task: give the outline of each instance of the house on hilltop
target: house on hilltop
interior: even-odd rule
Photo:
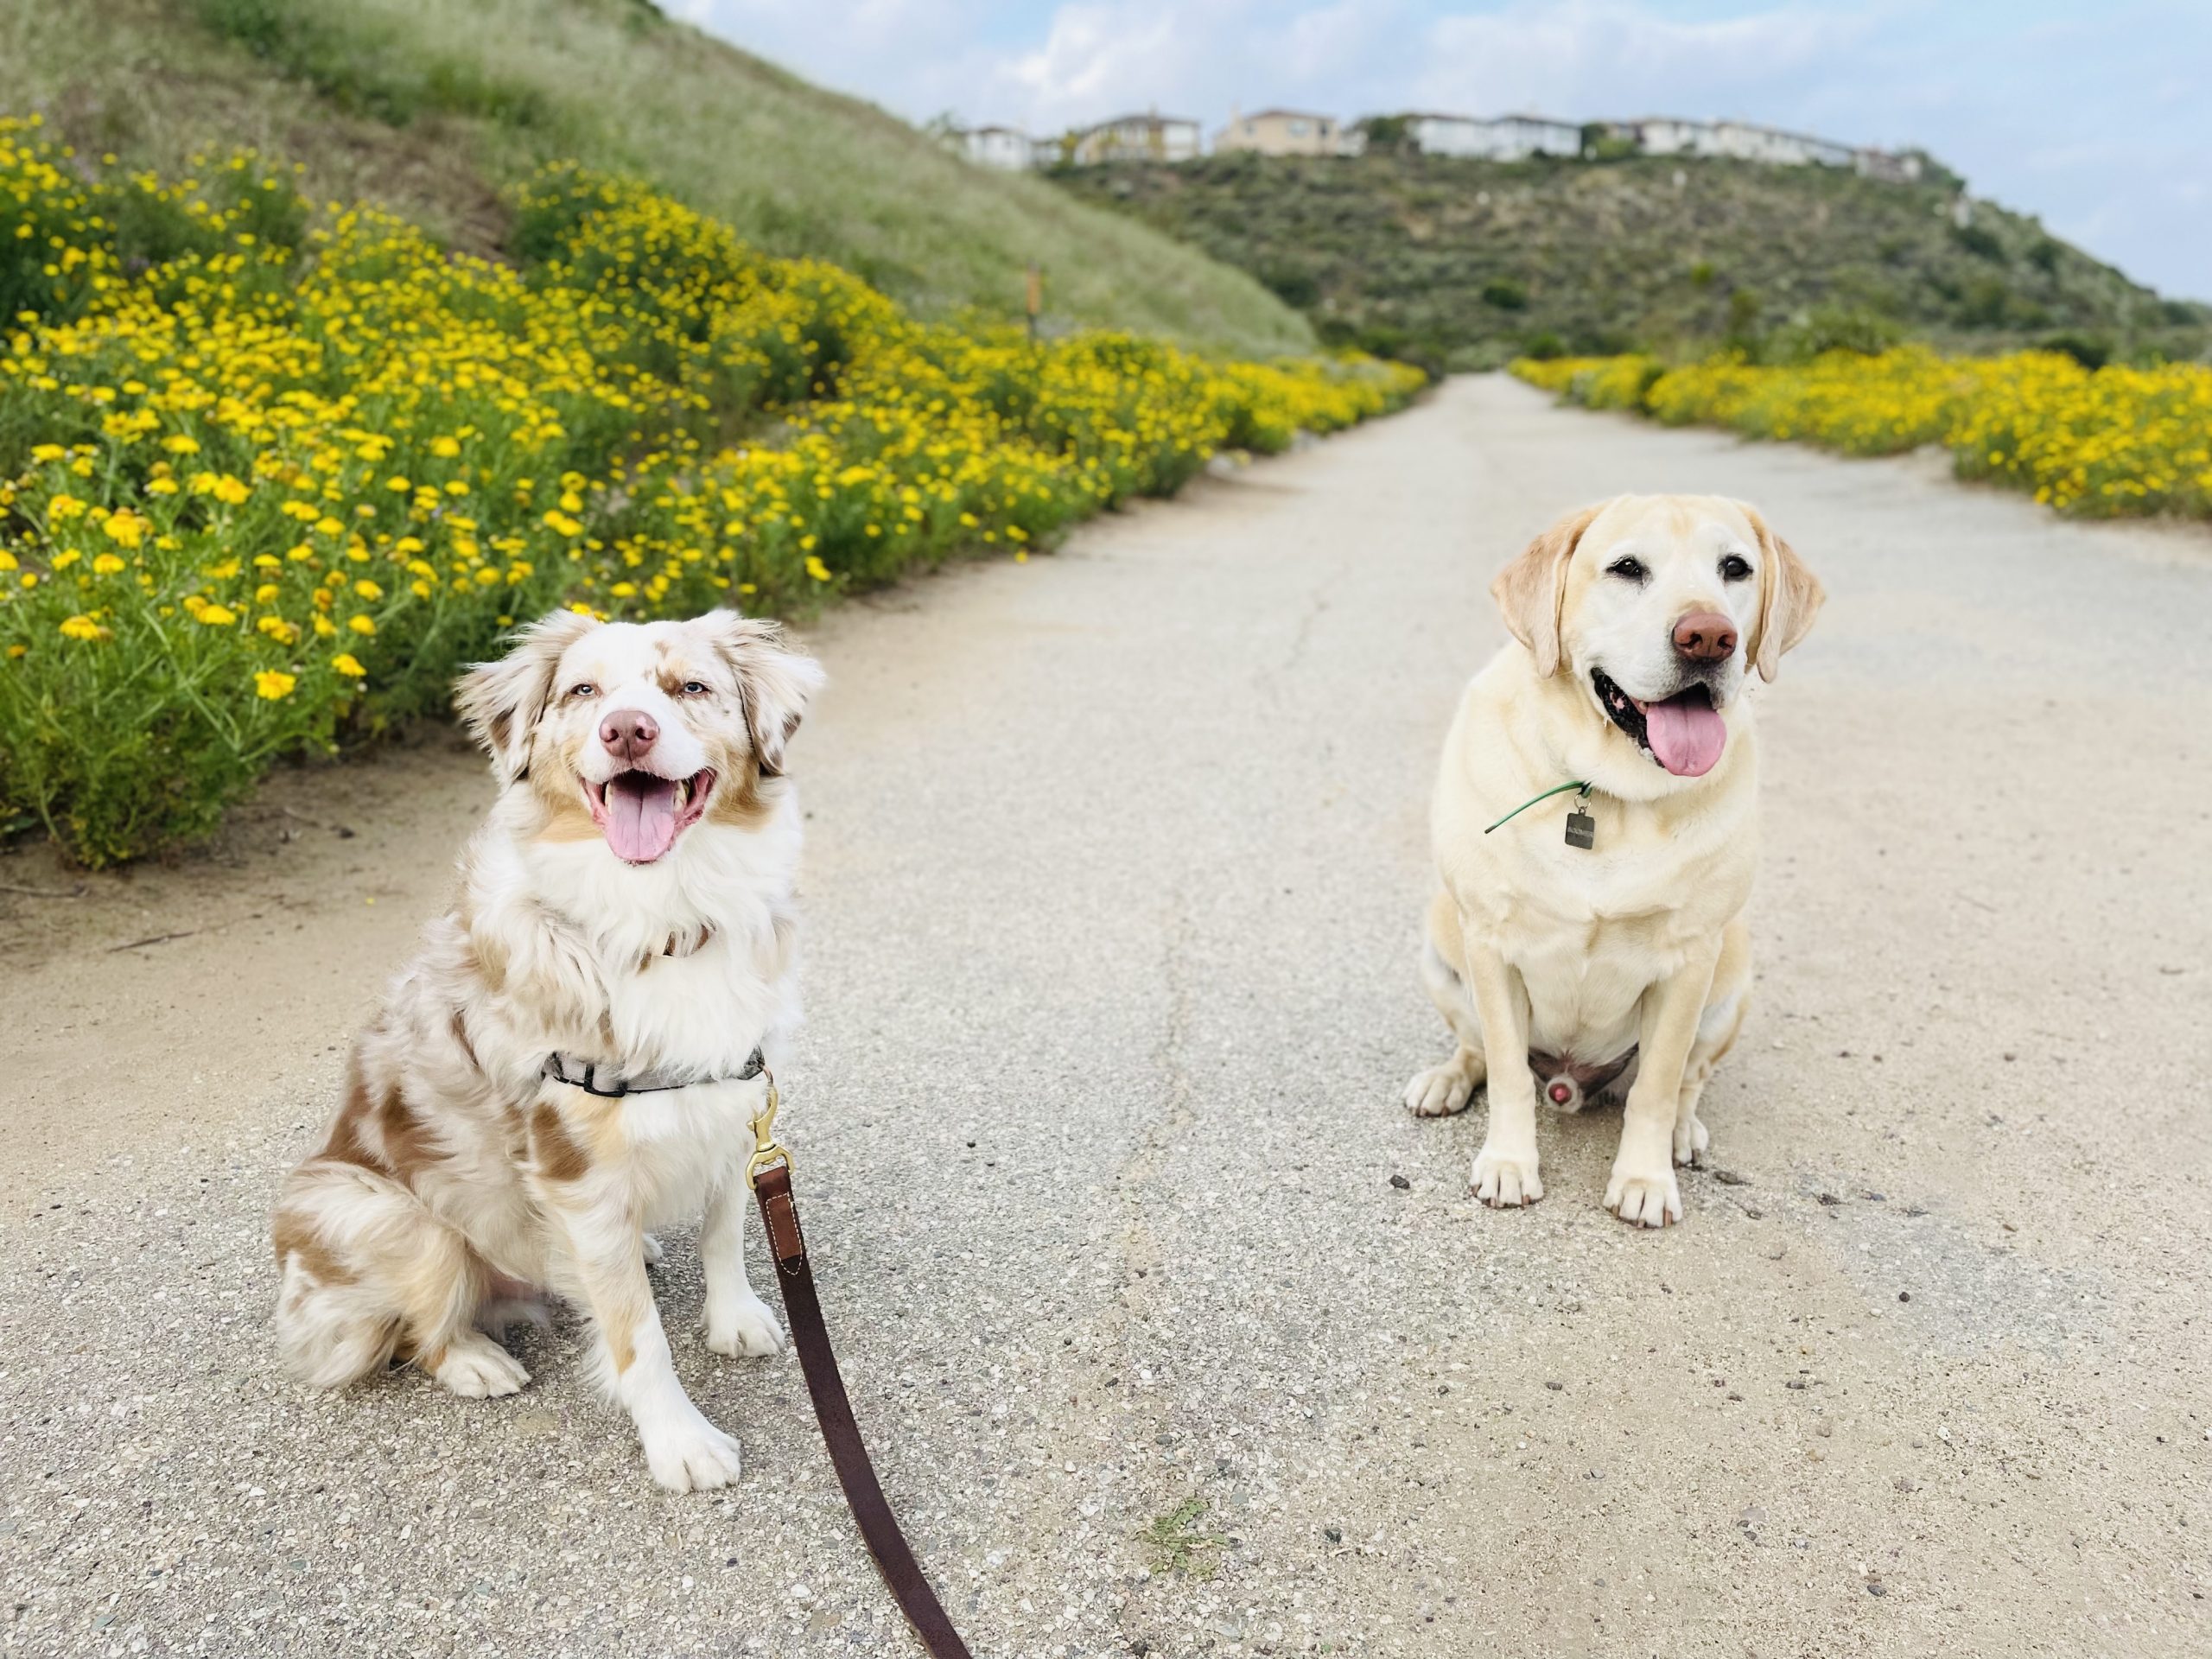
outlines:
[[[1077,133],[1068,146],[1066,159],[1078,166],[1119,161],[1182,161],[1196,158],[1201,152],[1200,128],[1195,120],[1150,113],[1118,117]]]
[[[1854,168],[1863,176],[1891,182],[1916,181],[1922,175],[1922,158],[1916,154],[1896,154],[1871,146],[1855,150],[1853,156]]]
[[[1850,146],[1819,137],[1738,120],[1702,121],[1666,117],[1650,117],[1607,124],[1611,130],[1646,155],[1731,158],[1776,165],[1817,164],[1838,167],[1856,166],[1857,152]]]
[[[1024,132],[1003,125],[989,124],[969,129],[955,129],[947,136],[953,148],[971,163],[1006,170],[1024,170],[1036,163],[1038,143]]]
[[[1573,156],[1580,155],[1583,137],[1580,125],[1529,115],[1510,115],[1491,118],[1451,114],[1414,112],[1402,117],[1408,137],[1422,154],[1514,161],[1539,154]]]
[[[1357,154],[1363,147],[1363,138],[1357,130],[1347,129],[1330,116],[1306,111],[1269,108],[1243,116],[1233,109],[1229,124],[1214,137],[1215,153],[1247,150],[1270,156],[1330,156]]]

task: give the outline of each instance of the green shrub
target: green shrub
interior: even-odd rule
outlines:
[[[1954,229],[1953,238],[1961,249],[1977,257],[2000,264],[2009,263],[2009,253],[2002,239],[1992,231],[1979,224],[1971,223]]]
[[[2113,346],[2109,339],[2070,333],[2062,333],[2045,337],[2038,342],[2038,349],[2069,356],[2085,368],[2093,371],[2101,368],[2113,358]]]
[[[1772,333],[1765,343],[1765,360],[1780,363],[1806,363],[1829,352],[1841,351],[1876,357],[1904,341],[1909,332],[1894,318],[1862,308],[1837,303],[1821,303]]]

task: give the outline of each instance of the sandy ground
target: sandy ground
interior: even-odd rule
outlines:
[[[2075,527],[1912,461],[1858,463],[1564,410],[1497,379],[1454,383],[1415,412],[1085,530],[1056,558],[966,569],[847,609],[815,634],[835,683],[794,754],[810,810],[808,1039],[786,1084],[810,1233],[859,1408],[917,1543],[982,1654],[2171,1655],[2212,1651],[2212,1277],[2204,1248],[2212,1036],[2212,541],[2171,530]],[[345,1044],[432,908],[489,783],[442,732],[415,748],[277,779],[207,858],[77,883],[38,853],[0,861],[6,1181],[0,1185],[0,1644],[29,1653],[892,1654],[913,1651],[849,1530],[791,1360],[719,1362],[688,1332],[702,1297],[691,1241],[675,1236],[658,1281],[687,1383],[747,1443],[747,1477],[729,1493],[676,1499],[651,1487],[626,1424],[587,1392],[574,1319],[520,1344],[536,1382],[514,1400],[464,1403],[403,1372],[338,1397],[303,1393],[271,1366],[264,1208],[331,1102]],[[1767,862],[1757,905],[1761,985],[1746,1038],[1707,1098],[1716,1168],[1686,1178],[1687,1225],[1638,1235],[1598,1210],[1616,1114],[1545,1122],[1546,1201],[1492,1215],[1465,1196],[1482,1115],[1416,1122],[1397,1095],[1443,1039],[1414,975],[1428,779],[1457,687],[1503,637],[1484,594],[1493,568],[1558,510],[1617,488],[1717,488],[1757,499],[1827,582],[1828,612],[1766,698]]]

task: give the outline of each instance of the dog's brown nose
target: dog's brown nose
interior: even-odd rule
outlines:
[[[1678,654],[1692,661],[1708,662],[1723,658],[1733,653],[1739,636],[1731,618],[1713,611],[1700,611],[1686,615],[1676,623],[1672,635]]]
[[[644,759],[658,740],[658,725],[647,713],[634,709],[620,709],[609,714],[602,722],[599,733],[604,747],[618,757],[633,763]]]

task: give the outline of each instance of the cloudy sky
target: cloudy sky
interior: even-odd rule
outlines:
[[[1200,119],[1210,136],[1236,106],[1297,105],[1344,116],[1414,108],[1484,113],[1525,110],[1573,119],[1654,113],[1741,117],[1857,143],[1923,145],[1967,176],[1976,193],[2043,217],[2052,230],[2171,294],[2212,299],[2212,100],[2202,83],[2212,61],[2212,5],[2200,0],[1807,0],[1806,4],[1732,0],[664,0],[669,10],[818,82],[865,97],[918,123],[942,113],[1046,132],[1147,106]]]

